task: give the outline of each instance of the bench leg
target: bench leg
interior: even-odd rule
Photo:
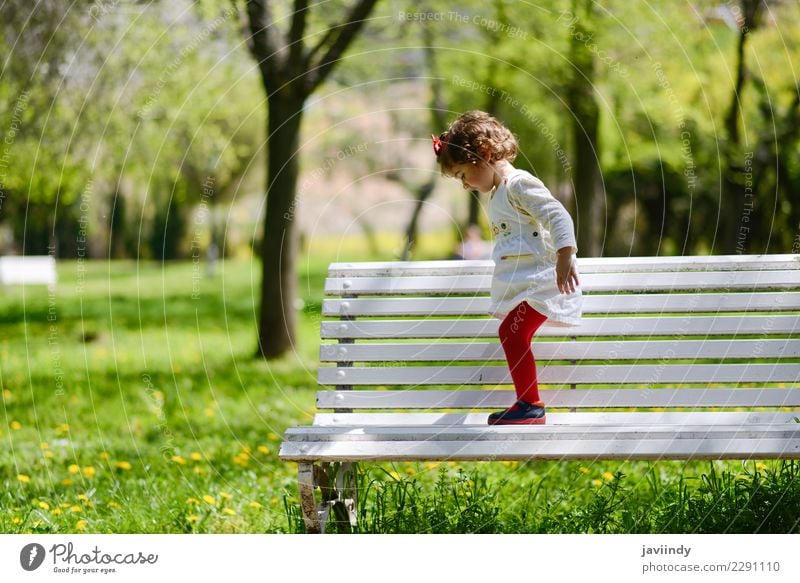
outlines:
[[[357,493],[356,470],[355,464],[348,462],[323,463],[319,465],[313,463],[303,462],[298,464],[298,473],[299,495],[305,525],[307,533],[324,533],[326,528],[329,516],[332,511],[340,529],[349,532],[356,526]],[[321,503],[317,503],[315,490],[320,489]]]

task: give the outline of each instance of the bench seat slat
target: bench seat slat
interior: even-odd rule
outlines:
[[[537,377],[540,384],[592,384],[613,383],[617,384],[700,383],[792,382],[800,378],[800,364],[658,364],[617,365],[547,365],[537,367]],[[447,384],[460,385],[511,384],[512,380],[507,366],[403,366],[393,362],[390,366],[366,367],[321,367],[318,372],[318,380],[321,385],[410,385],[414,386]]]
[[[800,439],[800,423],[786,423],[785,424],[711,425],[695,425],[677,424],[645,425],[581,424],[530,426],[526,427],[512,426],[415,426],[360,427],[346,426],[312,426],[291,428],[286,431],[286,440],[296,442],[331,442],[456,441],[469,442],[518,440],[523,441],[564,440],[596,440],[701,439],[711,436],[718,439]]]
[[[577,257],[578,267],[581,273],[665,271],[692,270],[702,271],[713,270],[739,270],[743,268],[751,270],[771,270],[796,269],[800,268],[800,256],[791,254],[758,255],[684,256],[597,258]],[[401,261],[379,262],[332,263],[329,267],[328,277],[357,277],[362,276],[385,277],[400,277],[417,275],[492,274],[494,267],[494,262],[490,260],[472,260],[464,261],[441,260],[437,261],[417,261],[409,262]]]
[[[770,439],[764,438],[746,439],[712,438],[696,439],[608,440],[508,440],[499,444],[491,441],[463,442],[434,441],[350,442],[329,442],[303,443],[286,441],[281,445],[280,458],[289,461],[417,461],[556,460],[593,460],[600,459],[623,460],[647,460],[730,459],[739,460],[773,458],[800,459],[800,439]]]
[[[800,413],[764,411],[755,412],[701,411],[677,412],[547,412],[547,425],[567,425],[571,424],[594,425],[606,424],[619,425],[663,424],[711,425],[715,424],[738,425],[765,423],[790,423],[799,418]],[[319,413],[314,417],[313,426],[348,426],[352,427],[409,425],[436,426],[487,425],[487,413],[362,413]]]
[[[552,360],[583,360],[660,359],[665,360],[698,358],[699,353],[705,359],[766,358],[800,358],[800,339],[690,340],[673,339],[625,342],[604,340],[579,342],[568,340],[549,342],[534,342],[533,349],[537,362]],[[339,362],[442,361],[446,362],[469,361],[506,361],[500,342],[442,342],[431,344],[386,343],[382,344],[321,344],[320,349],[320,362]]]
[[[538,337],[565,336],[629,336],[676,335],[791,334],[800,332],[800,316],[792,315],[748,316],[640,317],[598,318],[585,317],[579,326],[563,327],[547,321],[537,332]],[[326,339],[371,339],[454,338],[479,338],[496,337],[500,321],[493,318],[468,320],[448,319],[349,321],[321,323],[321,338]]]
[[[800,292],[784,291],[780,292],[746,292],[713,294],[703,293],[649,294],[615,294],[611,295],[587,294],[583,297],[583,314],[640,313],[758,311],[800,310]],[[443,297],[328,298],[323,301],[322,312],[323,316],[482,316],[488,313],[490,299],[486,296],[460,297]]]
[[[674,389],[583,389],[541,390],[540,395],[549,408],[634,408],[751,407],[800,407],[800,390],[776,388],[718,388],[712,389],[690,388]],[[427,389],[417,390],[372,391],[368,390],[325,390],[317,392],[317,406],[321,409],[345,408],[350,409],[468,409],[485,408],[490,409],[507,407],[515,401],[515,393],[511,390],[445,390]]]
[[[734,289],[751,290],[755,288],[763,290],[797,289],[797,270],[782,270],[778,271],[676,272],[588,274],[581,276],[581,289],[585,292],[639,292],[695,290],[724,290],[729,291]],[[491,275],[458,275],[450,276],[328,278],[325,283],[325,295],[362,294],[391,295],[399,294],[403,295],[436,293],[443,294],[464,294],[487,293],[491,286]]]

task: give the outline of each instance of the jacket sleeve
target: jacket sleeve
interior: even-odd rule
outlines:
[[[567,210],[550,192],[538,178],[523,175],[509,180],[508,189],[508,198],[511,205],[520,213],[533,219],[549,231],[553,239],[556,250],[569,246],[573,247],[573,253],[578,253],[573,221]]]

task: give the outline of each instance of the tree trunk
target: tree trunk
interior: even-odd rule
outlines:
[[[727,142],[723,147],[726,169],[723,181],[723,189],[720,203],[719,220],[721,231],[716,238],[719,242],[715,247],[725,254],[743,253],[750,247],[752,240],[750,223],[758,222],[754,215],[756,199],[745,178],[748,171],[752,174],[752,160],[747,161],[741,147],[741,136],[739,132],[739,120],[741,113],[741,95],[746,79],[745,49],[748,36],[756,26],[762,0],[741,0],[740,6],[742,11],[736,58],[736,78],[730,106],[726,115],[724,124],[727,136]]]
[[[591,32],[582,24],[590,18],[591,5],[587,2],[584,11],[585,17],[577,19],[571,41],[571,59],[574,67],[573,78],[569,91],[568,102],[571,109],[575,176],[573,183],[576,208],[576,232],[580,255],[588,257],[593,257],[602,255],[605,219],[600,162],[600,149],[598,133],[599,110],[593,86],[595,81],[595,61],[594,56],[580,39],[590,38]]]
[[[268,150],[267,203],[262,240],[262,293],[260,314],[259,339],[257,355],[267,358],[275,358],[293,348],[297,320],[294,305],[297,293],[295,265],[297,245],[294,219],[297,209],[304,201],[295,201],[295,189],[299,172],[298,149],[303,100],[284,95],[276,94],[270,96],[268,104]]]

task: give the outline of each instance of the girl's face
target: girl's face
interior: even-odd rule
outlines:
[[[467,190],[478,190],[479,192],[486,193],[490,192],[498,183],[493,165],[482,160],[475,164],[469,163],[457,164],[445,171],[446,175],[461,181],[463,188]]]

